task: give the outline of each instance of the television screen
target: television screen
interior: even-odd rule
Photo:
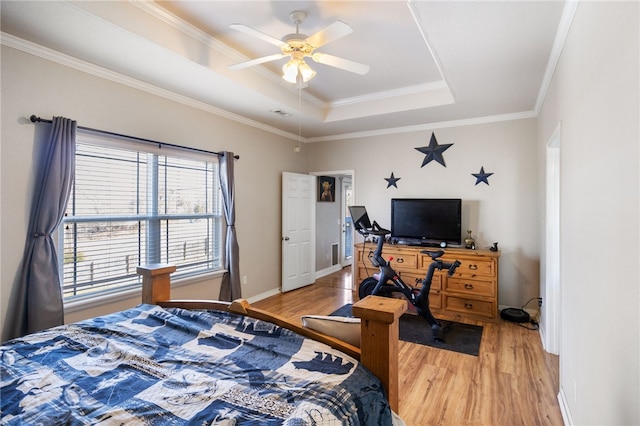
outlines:
[[[461,199],[391,199],[391,237],[408,244],[438,245],[442,242],[452,245],[460,245],[462,240],[461,233],[461,209],[462,203]]]

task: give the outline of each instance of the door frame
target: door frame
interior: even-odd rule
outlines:
[[[347,223],[345,219],[347,214],[348,208],[346,201],[346,188],[348,185],[351,189],[352,199],[354,194],[352,176],[343,175],[341,192],[341,222],[342,232],[340,256],[341,256],[340,261],[341,268],[349,266],[353,263],[353,249],[351,258],[347,258],[346,253],[347,249],[346,245]],[[353,235],[354,231],[353,226],[351,226],[352,240],[353,242]],[[348,183],[344,182],[348,179]]]
[[[310,172],[309,174],[315,176],[327,176],[340,177],[349,176],[351,177],[352,191],[354,201],[356,198],[356,175],[354,169],[347,169],[345,170],[341,170],[319,171]],[[343,234],[340,242],[339,253],[344,253],[344,234]],[[344,202],[344,197],[341,196],[340,199],[341,207],[341,211],[347,207],[343,206]],[[344,225],[344,217],[340,217],[340,226],[343,227]]]
[[[561,341],[561,263],[561,180],[561,154],[562,122],[560,122],[546,143],[545,180],[545,252],[544,260],[545,268],[544,283],[541,294],[543,298],[541,329],[543,344],[546,351],[553,354],[560,355]]]

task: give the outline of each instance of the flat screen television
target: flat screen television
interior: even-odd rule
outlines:
[[[391,238],[395,239],[400,243],[430,246],[438,246],[443,242],[449,245],[461,245],[462,240],[461,223],[461,213],[462,199],[391,199]]]

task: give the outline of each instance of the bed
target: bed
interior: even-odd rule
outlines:
[[[151,265],[137,269],[143,276],[142,304],[131,309],[47,330],[7,342],[0,347],[0,401],[2,424],[119,424],[162,425],[201,424],[232,425],[237,424],[284,425],[339,424],[383,425],[392,424],[397,406],[397,320],[407,307],[404,301],[371,297],[354,304],[354,314],[362,319],[360,348],[254,308],[245,299],[232,302],[170,300],[170,274],[176,268],[168,265]]]

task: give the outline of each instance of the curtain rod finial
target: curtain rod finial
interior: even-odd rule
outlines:
[[[30,121],[33,122],[39,121],[41,119],[35,115],[31,115],[30,117]]]

